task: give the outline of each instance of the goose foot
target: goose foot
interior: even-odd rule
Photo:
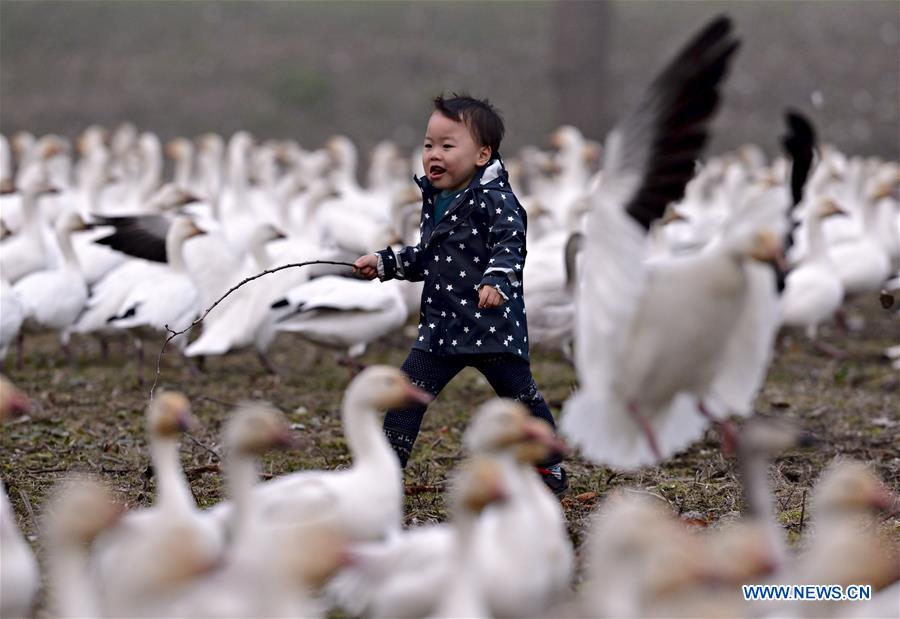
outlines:
[[[102,362],[108,362],[110,355],[110,350],[109,341],[105,337],[101,336],[98,339],[100,347],[100,354]]]
[[[646,417],[640,413],[636,404],[632,402],[627,405],[627,409],[629,414],[641,428],[657,461],[661,461],[663,458],[654,433],[652,427]]]
[[[699,413],[706,419],[717,429],[720,437],[720,445],[723,455],[730,457],[736,453],[737,445],[737,429],[733,422],[729,420],[722,421],[713,416],[702,400],[699,400],[697,406]]]
[[[186,357],[185,355],[184,359],[189,372],[193,378],[198,378],[203,375],[204,358],[203,356],[193,357]]]

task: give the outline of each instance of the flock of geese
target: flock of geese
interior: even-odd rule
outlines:
[[[224,427],[226,500],[210,509],[198,510],[179,459],[179,437],[196,424],[187,398],[173,390],[159,393],[147,409],[146,423],[157,492],[151,507],[125,511],[104,483],[85,477],[62,481],[45,504],[40,531],[45,605],[53,617],[320,617],[335,609],[352,616],[379,617],[887,617],[896,616],[900,583],[900,547],[877,530],[896,500],[866,465],[851,461],[836,462],[823,473],[810,499],[813,527],[796,554],[790,553],[766,474],[769,462],[785,450],[809,445],[809,438],[777,420],[757,418],[745,424],[736,445],[747,510],[742,518],[711,529],[694,529],[655,496],[637,489],[618,488],[596,509],[582,545],[576,551],[569,536],[562,507],[533,466],[564,446],[547,423],[531,416],[518,402],[490,399],[476,411],[464,437],[469,455],[452,475],[449,522],[403,528],[403,478],[399,463],[381,429],[380,410],[430,398],[395,368],[374,365],[361,372],[345,391],[341,415],[352,464],[343,470],[298,470],[259,484],[259,457],[270,450],[294,448],[299,444],[283,414],[262,402],[245,402],[232,411]],[[2,543],[2,617],[29,617],[42,582],[37,561],[18,528],[5,492],[0,495]],[[876,592],[869,602],[745,602],[740,587],[751,583],[788,585],[867,584]],[[29,400],[4,379],[0,383],[0,414],[5,418],[28,410]]]
[[[639,491],[618,491],[601,505],[577,556],[567,533],[563,511],[534,471],[534,464],[562,446],[552,432],[513,402],[492,399],[476,412],[465,438],[470,457],[454,476],[449,523],[403,530],[403,473],[381,430],[378,411],[427,397],[395,370],[374,366],[357,375],[345,393],[341,418],[354,464],[347,470],[293,472],[258,485],[257,456],[294,443],[283,417],[265,404],[247,403],[233,412],[222,439],[228,450],[226,503],[199,511],[178,461],[178,436],[194,423],[185,396],[170,391],[155,395],[148,408],[147,425],[158,486],[153,508],[122,513],[103,486],[85,479],[61,486],[48,507],[42,532],[50,606],[59,616],[320,616],[334,606],[361,616],[714,617],[897,616],[900,593],[897,545],[878,536],[876,511],[890,509],[892,499],[878,479],[860,463],[838,462],[822,474],[812,500],[815,527],[797,555],[788,552],[765,474],[767,462],[804,438],[791,428],[756,417],[737,430],[728,417],[750,415],[783,326],[800,327],[823,355],[844,354],[818,337],[818,326],[832,318],[851,329],[859,319],[842,310],[847,299],[879,297],[887,307],[900,287],[900,168],[896,162],[848,156],[831,147],[817,147],[814,128],[799,112],[787,114],[786,156],[769,161],[755,145],[698,164],[738,42],[727,17],[712,21],[672,60],[600,148],[569,126],[555,132],[555,153],[528,147],[506,164],[530,219],[525,281],[532,345],[559,348],[573,360],[581,387],[565,404],[559,428],[587,459],[621,470],[659,463],[690,445],[712,424],[739,459],[748,513],[732,526],[698,534]],[[290,139],[256,143],[248,133],[172,140],[163,148],[157,136],[124,123],[110,136],[100,126],[86,129],[73,148],[63,137],[22,134],[0,139],[2,322],[0,354],[35,329],[57,332],[66,355],[73,333],[100,341],[183,330],[230,288],[248,276],[287,263],[320,260],[347,262],[387,244],[414,242],[420,209],[407,160],[387,141],[373,150],[365,187],[357,181],[357,152],[348,138],[334,137],[322,150],[306,151]],[[268,370],[276,371],[266,353],[280,331],[357,356],[373,341],[402,327],[418,304],[418,283],[356,281],[345,267],[319,265],[281,270],[235,290],[203,321],[200,335],[187,333],[173,340],[188,360],[251,348]],[[3,495],[3,616],[27,616],[38,585],[37,566]],[[740,598],[740,585],[754,582],[786,584],[872,584],[878,592],[870,603],[748,603]],[[24,397],[3,383],[3,414],[24,407]],[[173,161],[172,182],[163,183],[164,153]],[[576,584],[576,556],[585,569]],[[897,346],[885,351],[900,364]],[[590,165],[602,153],[600,171]]]

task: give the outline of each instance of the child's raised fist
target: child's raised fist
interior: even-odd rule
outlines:
[[[479,299],[478,308],[491,308],[498,307],[504,303],[504,299],[497,289],[489,285],[483,285],[479,292]]]

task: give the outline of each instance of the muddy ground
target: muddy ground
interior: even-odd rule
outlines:
[[[133,347],[114,344],[109,358],[104,361],[94,340],[77,340],[75,367],[64,362],[54,335],[31,337],[26,346],[25,368],[16,370],[12,352],[7,364],[7,375],[35,400],[38,411],[31,417],[13,422],[0,430],[1,472],[21,526],[33,542],[44,498],[55,483],[75,471],[88,471],[109,480],[129,504],[137,507],[152,502],[154,486],[142,421],[161,337],[147,340],[147,382],[140,387]],[[868,461],[895,493],[900,491],[900,375],[882,355],[883,349],[900,339],[900,320],[879,307],[876,298],[857,303],[854,308],[867,318],[863,330],[845,335],[831,325],[820,330],[824,338],[846,352],[845,360],[829,359],[814,351],[799,333],[789,334],[772,366],[756,407],[759,413],[789,418],[823,440],[818,448],[786,453],[777,460],[771,472],[779,503],[780,517],[794,543],[809,526],[808,493],[824,466],[839,456]],[[349,463],[338,412],[349,370],[336,364],[330,351],[311,362],[311,347],[285,334],[275,342],[273,360],[282,368],[283,376],[266,375],[251,352],[208,360],[203,376],[195,378],[172,350],[163,357],[160,386],[185,391],[204,427],[183,443],[182,459],[199,505],[208,506],[223,498],[223,482],[219,467],[219,434],[231,403],[250,398],[268,400],[286,412],[298,433],[307,439],[304,449],[265,458],[264,472],[271,475],[308,468],[337,468]],[[720,454],[718,437],[710,430],[705,438],[666,464],[623,475],[574,457],[566,464],[571,476],[571,492],[563,501],[573,539],[580,541],[591,510],[612,488],[632,486],[663,498],[678,512],[711,524],[734,517],[743,506],[733,461]],[[441,520],[446,516],[443,488],[447,474],[460,458],[460,438],[473,407],[493,395],[483,378],[473,370],[465,370],[448,387],[430,408],[408,469],[407,523],[415,524]],[[573,370],[560,354],[537,352],[532,363],[536,379],[555,414],[576,383]],[[362,360],[400,366],[408,350],[409,340],[400,333],[372,347]],[[900,542],[900,518],[885,522],[888,533]]]

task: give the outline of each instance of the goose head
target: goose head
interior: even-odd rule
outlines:
[[[262,223],[254,228],[250,240],[250,246],[262,247],[268,242],[287,238],[286,234],[270,223]]]
[[[794,425],[782,420],[758,417],[745,424],[741,430],[738,440],[738,453],[745,455],[759,455],[765,458],[772,458],[783,452],[796,447],[812,447],[818,442],[813,436],[801,431]]]
[[[784,272],[787,268],[783,251],[782,243],[778,236],[773,232],[769,230],[761,230],[753,234],[749,246],[746,250],[746,256],[751,259],[765,264],[769,264]]]
[[[248,402],[240,405],[229,420],[225,430],[225,442],[229,449],[236,453],[251,455],[258,455],[272,449],[296,447],[297,441],[287,421],[281,412],[264,403],[258,402]]]
[[[349,385],[345,396],[345,400],[360,406],[377,410],[382,410],[404,406],[412,402],[428,404],[434,397],[409,383],[408,378],[398,369],[385,366],[371,366],[360,373]]]
[[[176,137],[166,143],[164,151],[166,156],[174,161],[180,161],[188,159],[192,156],[194,148],[192,142],[186,138],[182,137]]]
[[[187,398],[181,393],[171,391],[167,391],[159,394],[149,406],[147,414],[147,428],[151,436],[162,438],[175,438],[183,433],[194,429],[198,426],[198,422],[191,412],[190,404]]]
[[[843,461],[834,464],[824,472],[814,491],[813,502],[816,516],[869,515],[877,511],[884,511],[890,509],[894,498],[874,473],[863,463],[851,461]]]
[[[76,149],[79,155],[83,156],[87,155],[97,149],[105,146],[108,141],[108,132],[106,128],[98,125],[91,125],[82,132],[76,141]]]
[[[138,129],[133,123],[127,122],[123,122],[114,131],[109,141],[112,152],[117,156],[123,156],[133,148],[138,138]]]
[[[123,512],[122,506],[115,501],[111,492],[106,486],[94,480],[86,478],[76,478],[65,482],[59,486],[50,502],[46,522],[49,537],[59,543],[78,546],[88,546],[103,531],[116,523]]]
[[[56,221],[54,225],[57,235],[68,235],[74,232],[90,230],[93,226],[84,220],[84,219],[79,213],[72,211],[68,211],[61,214]]]
[[[489,505],[507,500],[508,494],[503,484],[503,478],[500,469],[495,461],[482,457],[476,457],[465,462],[455,474],[452,488],[451,499],[453,508],[455,512],[463,511],[476,515],[480,513]]]
[[[144,206],[155,211],[170,211],[179,209],[187,205],[200,201],[200,198],[174,183],[166,183],[152,194]]]
[[[182,242],[193,237],[206,234],[206,231],[201,229],[191,217],[185,216],[178,216],[173,222],[167,235],[177,242]]]
[[[0,374],[0,422],[20,415],[27,414],[31,408],[31,401],[20,391],[4,376]]]
[[[554,450],[565,450],[564,444],[556,438],[548,424],[531,416],[522,404],[514,400],[495,398],[482,405],[476,413],[465,434],[464,441],[470,452],[478,454],[494,453],[511,450],[520,461],[527,461],[531,458],[542,459],[550,454]]]

